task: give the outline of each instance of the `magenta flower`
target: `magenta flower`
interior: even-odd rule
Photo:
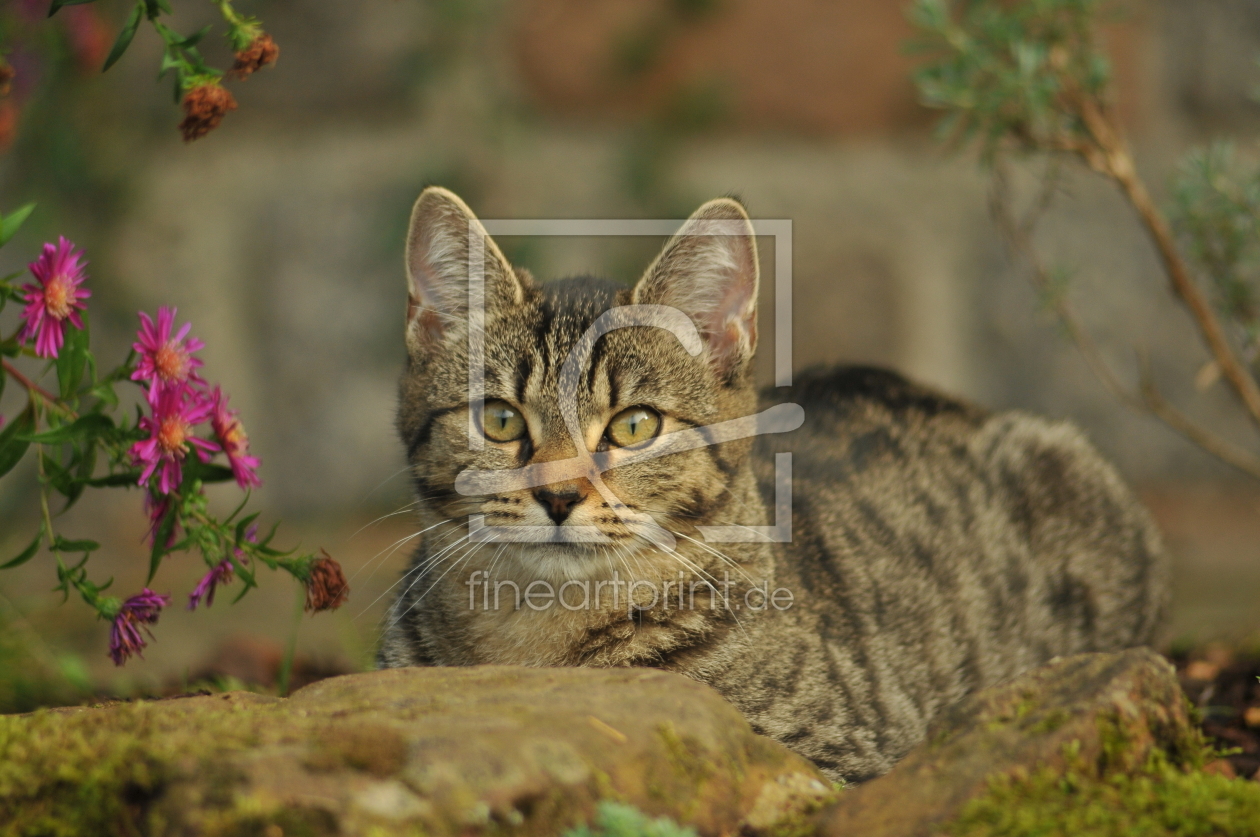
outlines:
[[[188,610],[195,610],[204,597],[206,607],[212,606],[216,589],[219,584],[226,584],[234,580],[234,567],[230,559],[225,559],[216,565],[199,581],[194,590],[189,596]],[[253,544],[257,542],[257,526],[250,525],[245,534],[245,539]],[[241,549],[234,548],[234,555],[238,563],[243,564],[247,563],[249,559]]]
[[[188,610],[195,610],[204,596],[206,607],[212,606],[216,589],[219,583],[228,584],[234,579],[234,569],[230,560],[225,559],[216,565],[199,581],[194,590],[189,596]]]
[[[46,242],[40,257],[28,266],[39,283],[22,285],[22,290],[25,294],[26,307],[21,314],[25,322],[18,336],[19,342],[24,343],[33,336],[35,340],[35,352],[38,357],[57,358],[64,341],[65,325],[68,321],[80,330],[84,327],[80,313],[86,306],[80,301],[91,296],[91,292],[80,287],[86,276],[82,250],[74,250],[74,245],[62,235],[56,246]]]
[[[160,389],[156,401],[152,403],[153,415],[140,418],[139,427],[150,433],[150,437],[135,443],[130,452],[134,464],[145,466],[137,484],[144,486],[157,470],[159,493],[169,494],[179,486],[182,480],[182,463],[191,447],[203,462],[208,461],[219,446],[213,442],[195,437],[192,432],[194,426],[207,420],[214,408],[214,402],[205,394],[186,386],[174,389]]]
[[[249,455],[249,441],[236,412],[227,410],[227,396],[216,386],[212,394],[214,408],[211,418],[211,424],[222,448],[226,454],[231,468],[238,484],[242,489],[252,486],[261,486],[262,482],[256,473],[261,461],[256,457]]]
[[[170,603],[170,595],[158,595],[145,587],[141,593],[126,600],[122,605],[112,624],[109,654],[116,665],[122,666],[131,655],[142,655],[142,649],[148,645],[142,633],[147,633],[151,639],[154,635],[147,625],[156,623],[163,607]]]
[[[150,381],[149,402],[155,402],[160,388],[178,388],[190,382],[206,386],[206,381],[195,371],[204,364],[192,354],[204,347],[204,342],[187,336],[192,324],[186,322],[172,338],[171,334],[177,309],[160,306],[156,325],[146,312],[140,312],[141,327],[137,335],[140,340],[132,345],[140,357],[137,366],[131,377],[132,381]]]

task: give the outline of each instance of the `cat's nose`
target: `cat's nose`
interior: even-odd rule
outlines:
[[[585,497],[585,493],[573,486],[554,490],[544,487],[535,490],[534,495],[556,525],[562,524],[572,511]]]

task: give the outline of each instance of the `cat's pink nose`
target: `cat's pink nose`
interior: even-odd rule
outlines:
[[[535,490],[534,495],[556,525],[562,524],[574,508],[585,498],[586,494],[575,487],[568,487],[554,490],[544,487]]]

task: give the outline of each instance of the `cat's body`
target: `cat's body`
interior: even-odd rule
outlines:
[[[382,666],[480,664],[658,666],[714,685],[760,731],[799,751],[835,779],[858,781],[881,774],[920,740],[937,712],[967,694],[1063,654],[1147,644],[1163,612],[1166,571],[1153,525],[1116,475],[1072,427],[1017,413],[990,414],[878,370],[856,368],[809,372],[767,398],[802,405],[805,423],[796,431],[707,445],[635,462],[631,453],[759,410],[747,367],[755,344],[756,257],[744,212],[732,200],[708,203],[669,245],[634,290],[588,280],[540,285],[510,268],[487,238],[485,361],[486,412],[501,411],[477,450],[470,450],[467,360],[467,234],[472,214],[450,193],[428,189],[416,206],[408,255],[412,302],[399,423],[418,485],[422,540],[387,621],[379,657]],[[675,306],[695,322],[701,342],[687,348],[675,325],[621,328],[588,344],[590,359],[566,379],[564,361],[604,310],[629,304]],[[578,455],[561,405],[568,397],[589,450],[608,459],[584,477],[559,469],[544,481],[459,495],[459,473],[555,466]],[[707,542],[698,526],[761,527],[775,523],[775,453],[792,452],[791,542]],[[597,526],[609,544],[477,542],[468,538],[468,513],[507,533],[515,526]],[[514,594],[534,583],[562,594],[545,609]],[[614,577],[643,583],[614,600],[610,586],[592,604],[590,589]],[[674,536],[674,545],[659,543],[641,522],[648,513]],[[656,428],[642,442],[625,431]]]

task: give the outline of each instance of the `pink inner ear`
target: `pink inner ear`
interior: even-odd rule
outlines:
[[[751,355],[756,346],[757,333],[755,309],[751,304],[755,287],[748,270],[737,270],[737,275],[730,278],[720,301],[702,316],[702,327],[706,333],[714,360],[721,366],[725,367]]]
[[[408,328],[416,333],[422,339],[432,341],[440,337],[443,329],[443,325],[440,314],[436,309],[429,307],[425,308],[419,299],[409,295],[407,313]]]

